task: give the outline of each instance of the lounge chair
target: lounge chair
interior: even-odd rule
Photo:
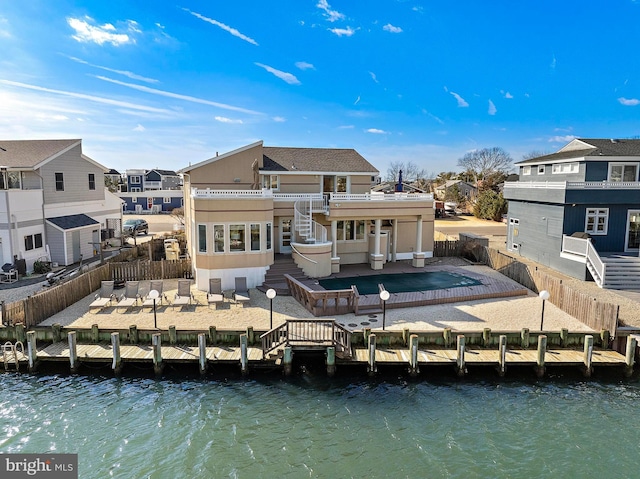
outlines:
[[[219,304],[224,303],[224,296],[222,292],[221,285],[221,278],[209,278],[209,291],[207,296],[209,308],[213,302],[216,304],[216,309],[218,308]]]
[[[155,305],[162,305],[164,300],[169,305],[168,297],[163,293],[163,280],[151,280],[150,283],[150,287],[149,292],[153,290],[157,291],[159,294],[158,298],[155,299]],[[142,303],[142,308],[147,307],[153,308],[154,304],[154,299],[149,297],[148,293]]]
[[[175,296],[175,298],[172,304],[174,308],[174,310],[176,306],[186,306],[191,304],[196,301],[191,292],[191,280],[185,279],[178,279],[178,290]]]
[[[93,302],[89,306],[90,309],[97,309],[96,313],[101,309],[108,306],[111,306],[112,302],[116,300],[116,296],[113,292],[114,288],[114,281],[102,281],[100,291],[96,294]]]
[[[138,302],[141,298],[138,292],[139,286],[139,281],[127,281],[125,284],[125,293],[121,297],[119,301],[116,306],[116,310],[119,308],[125,308],[125,310],[131,307],[136,306]]]
[[[244,304],[249,302],[250,300],[249,292],[247,286],[246,277],[235,277],[235,289],[233,293],[233,299],[236,304]]]

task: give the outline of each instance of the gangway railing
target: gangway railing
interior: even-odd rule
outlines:
[[[337,352],[347,356],[351,356],[351,331],[336,323],[335,320],[296,319],[294,320],[287,320],[284,324],[280,325],[261,335],[263,354],[264,358],[270,353],[284,346],[288,346],[304,348],[311,347],[335,347]]]

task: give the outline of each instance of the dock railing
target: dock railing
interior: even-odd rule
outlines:
[[[265,356],[271,352],[276,350],[283,346],[306,347],[310,348],[334,346],[336,351],[344,356],[351,356],[351,332],[347,329],[338,324],[333,320],[299,319],[287,320],[285,324],[279,326],[261,335],[263,354]]]

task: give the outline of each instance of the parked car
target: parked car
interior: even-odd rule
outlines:
[[[142,219],[126,219],[123,224],[123,231],[128,234],[137,235],[144,234],[148,234],[149,230],[148,224],[146,220]]]

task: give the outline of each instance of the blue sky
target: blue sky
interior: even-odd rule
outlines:
[[[458,169],[456,160],[470,150],[494,146],[504,147],[516,161],[532,149],[551,153],[574,137],[630,137],[639,135],[640,93],[640,1],[457,1],[371,0],[366,2],[314,0],[252,1],[72,1],[0,0],[0,139],[83,138],[84,152],[104,165],[121,170],[136,167],[177,169],[261,139],[269,146],[356,148],[384,174],[391,161],[411,161],[431,173]]]

